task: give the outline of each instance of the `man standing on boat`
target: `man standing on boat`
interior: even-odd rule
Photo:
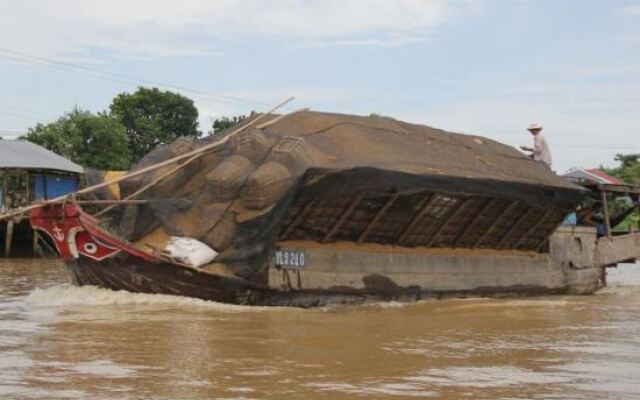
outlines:
[[[531,123],[527,129],[534,137],[534,147],[521,146],[520,148],[524,151],[531,153],[530,157],[537,161],[544,162],[550,169],[552,164],[552,158],[551,154],[550,149],[543,134],[541,133],[542,129],[542,125],[535,123]]]

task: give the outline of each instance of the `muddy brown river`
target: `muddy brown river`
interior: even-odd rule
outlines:
[[[58,262],[37,260],[0,260],[0,399],[344,399],[361,398],[390,399],[415,398],[456,399],[640,399],[640,265],[625,265],[609,271],[610,286],[594,296],[565,296],[523,299],[479,299],[432,301],[410,304],[385,304],[305,310],[298,309],[242,307],[171,296],[136,294],[69,285],[64,269]]]

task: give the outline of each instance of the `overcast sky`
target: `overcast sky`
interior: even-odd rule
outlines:
[[[640,1],[570,0],[455,1],[439,0],[111,0],[1,0],[0,5],[0,136],[13,137],[36,123],[50,121],[76,106],[94,111],[106,109],[115,94],[146,84],[174,90],[194,99],[201,115],[201,129],[207,131],[215,117],[263,110],[291,95],[297,97],[291,108],[310,107],[315,110],[362,114],[373,112],[454,131],[482,135],[513,145],[528,144],[531,140],[525,129],[530,122],[540,122],[554,153],[556,170],[612,164],[617,152],[640,152]]]

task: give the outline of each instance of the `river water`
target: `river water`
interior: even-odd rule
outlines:
[[[610,286],[594,296],[568,296],[507,300],[490,299],[427,301],[408,305],[395,303],[307,310],[233,306],[179,297],[114,292],[97,288],[69,286],[64,268],[58,262],[37,260],[0,260],[0,399],[345,399],[349,398],[520,399],[640,399],[640,265],[624,265],[609,272]]]

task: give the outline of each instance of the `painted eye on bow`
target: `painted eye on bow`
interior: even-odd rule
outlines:
[[[87,243],[83,245],[85,251],[90,254],[94,254],[96,253],[98,249],[96,244],[94,243]]]

